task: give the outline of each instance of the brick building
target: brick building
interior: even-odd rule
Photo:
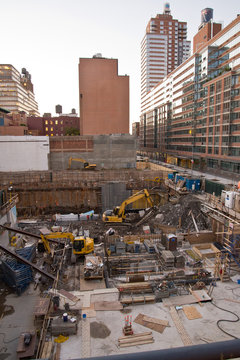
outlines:
[[[201,15],[201,25],[199,26],[199,30],[197,34],[194,36],[193,41],[193,51],[194,53],[198,50],[203,46],[220,31],[222,30],[222,24],[213,22],[212,18],[213,16],[213,9],[209,8],[206,8],[202,10]]]
[[[29,132],[33,131],[37,131],[38,135],[53,136],[62,136],[67,135],[69,131],[76,135],[79,135],[80,125],[80,120],[78,116],[59,115],[61,116],[53,117],[49,116],[45,117],[27,117],[27,123]]]
[[[102,57],[100,53],[91,58],[79,58],[79,85],[80,119],[80,135],[96,135],[129,133],[129,76],[118,76],[118,59],[107,59]]]
[[[144,105],[142,109],[140,131],[141,150],[151,157],[186,167],[191,167],[193,162],[196,169],[208,169],[231,172],[240,173],[240,54],[239,50],[240,38],[240,15],[235,20],[202,45],[193,55],[172,72],[144,97]],[[195,40],[196,45],[200,37],[197,33]],[[203,28],[198,31],[202,32]]]
[[[13,136],[21,136],[26,135],[28,134],[28,130],[26,120],[26,116],[25,112],[13,113],[9,113],[11,112],[5,109],[1,108],[0,109],[0,136],[8,135]]]

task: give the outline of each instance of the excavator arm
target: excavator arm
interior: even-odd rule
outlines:
[[[104,222],[121,222],[126,218],[125,213],[126,206],[130,204],[135,202],[140,199],[145,198],[149,204],[150,208],[154,206],[153,201],[149,193],[146,189],[143,189],[130,197],[121,203],[120,207],[117,207],[112,210],[106,210],[103,214],[102,218]]]
[[[72,161],[80,162],[84,164],[84,169],[94,169],[96,168],[96,164],[90,164],[85,160],[82,158],[74,158],[70,157],[68,161],[68,169],[72,169],[71,168]]]
[[[150,206],[151,207],[153,206],[153,202],[149,193],[147,190],[148,189],[144,189],[131,196],[122,203],[119,208],[118,212],[118,216],[120,217],[124,216],[126,206],[139,200],[143,198],[147,198],[146,199]]]

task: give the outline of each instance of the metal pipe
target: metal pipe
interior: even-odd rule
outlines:
[[[147,360],[145,359],[154,360],[193,360],[213,360],[232,359],[240,357],[240,340],[238,339],[236,340],[232,340],[221,342],[210,343],[190,346],[173,348],[153,351],[133,353],[128,354],[112,355],[96,357],[91,357],[91,360],[126,360],[124,359],[133,360]]]

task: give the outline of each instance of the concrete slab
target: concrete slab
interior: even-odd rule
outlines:
[[[110,334],[105,338],[92,337],[90,329],[90,346],[91,352],[90,356],[105,356],[111,354],[125,354],[133,352],[137,352],[177,347],[183,346],[183,342],[170,314],[169,309],[160,302],[155,304],[150,304],[129,306],[122,311],[96,311],[96,318],[89,318],[90,325],[94,322],[105,326],[110,330]],[[195,307],[202,316],[202,318],[190,320],[186,317],[183,310],[178,310],[177,313],[180,321],[187,332],[192,343],[195,344],[201,344],[207,341],[212,342],[231,340],[230,336],[222,332],[217,326],[218,319],[226,319],[235,320],[235,316],[217,308],[210,301],[201,306],[195,303]],[[169,321],[170,327],[167,327],[162,334],[153,330],[154,343],[124,348],[118,348],[118,338],[123,335],[122,330],[124,323],[124,319],[126,315],[131,315],[134,333],[139,333],[149,330],[143,326],[135,323],[134,320],[139,313],[156,318]],[[240,308],[238,303],[223,300],[227,298],[237,300],[240,295],[240,286],[232,282],[222,283],[217,281],[217,285],[214,289],[212,294],[214,303],[222,308],[230,310],[240,316]],[[75,342],[78,342],[79,348],[81,339],[80,330],[78,330],[78,334],[73,338],[72,336],[67,342],[62,344],[61,360],[77,358]],[[239,322],[231,323],[222,323],[222,327],[231,334],[239,338],[240,336],[240,329]],[[109,301],[108,294],[101,294],[102,301]],[[230,289],[235,289],[233,293]]]

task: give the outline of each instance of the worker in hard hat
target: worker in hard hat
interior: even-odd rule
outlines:
[[[240,191],[240,180],[238,183],[238,191]]]

